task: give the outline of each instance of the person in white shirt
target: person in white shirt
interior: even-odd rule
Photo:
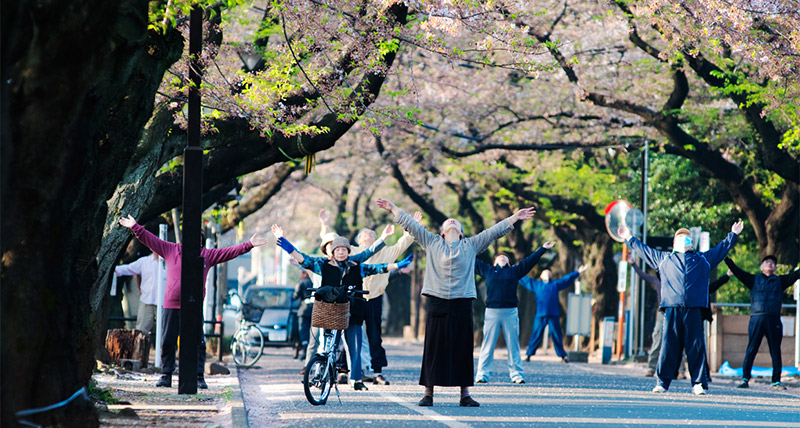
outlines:
[[[121,265],[115,267],[115,274],[117,277],[139,275],[140,278],[137,284],[140,297],[139,300],[136,329],[148,334],[153,331],[155,324],[158,284],[157,286],[158,270],[162,270],[161,278],[166,278],[166,269],[161,266],[160,259],[157,254],[153,253],[144,256],[129,264]]]

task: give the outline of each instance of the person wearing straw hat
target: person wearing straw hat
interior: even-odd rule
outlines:
[[[349,257],[351,248],[347,239],[343,237],[337,237],[330,244],[330,256],[326,258],[309,256],[298,251],[283,235],[282,229],[276,225],[272,225],[272,232],[278,238],[277,245],[295,259],[303,268],[308,269],[321,276],[321,283],[323,287],[328,286],[338,289],[349,286],[354,286],[356,290],[363,290],[363,278],[368,276],[386,273],[402,268],[410,264],[413,254],[396,263],[386,264],[364,264],[354,261]],[[360,354],[362,326],[364,319],[364,301],[359,299],[353,299],[350,306],[350,317],[348,326],[344,333],[345,339],[345,346],[349,364],[351,385],[356,390],[368,390],[362,381]]]
[[[389,283],[389,273],[364,277],[363,286],[370,293],[366,295],[364,331],[362,333],[363,340],[362,347],[362,362],[365,367],[363,379],[381,385],[389,385],[389,381],[383,376],[383,370],[388,364],[385,350],[382,345],[381,328],[384,293]],[[410,246],[414,241],[413,237],[406,231],[394,245],[387,246],[379,250],[364,262],[370,264],[391,263],[400,257]],[[362,228],[356,236],[357,246],[352,247],[352,252],[360,252],[372,246],[376,239],[376,234],[374,230],[367,228]],[[320,236],[328,236],[330,215],[323,209],[319,216],[321,226]],[[418,211],[413,214],[414,221],[420,222],[423,215]],[[390,230],[395,230],[392,224]]]
[[[709,306],[709,276],[711,267],[721,262],[732,248],[743,228],[743,223],[739,221],[732,225],[731,231],[723,241],[707,252],[695,252],[689,230],[682,227],[675,232],[672,252],[659,251],[649,247],[631,235],[630,231],[624,227],[618,228],[618,233],[632,250],[642,257],[651,268],[658,270],[661,280],[661,298],[660,309],[664,311],[664,325],[662,335],[662,347],[656,372],[658,382],[652,391],[656,393],[663,393],[667,391],[673,378],[677,372],[677,366],[681,353],[685,348],[692,386],[692,393],[696,395],[706,395],[708,387],[708,376],[707,361],[705,357],[705,340],[703,336],[703,310]]]
[[[461,388],[460,407],[478,407],[479,403],[470,396],[468,388],[474,384],[473,351],[474,346],[472,308],[472,301],[478,297],[475,282],[475,257],[488,248],[492,242],[510,232],[517,221],[531,219],[536,211],[532,207],[522,209],[488,229],[472,237],[464,237],[463,228],[458,220],[451,218],[444,221],[439,235],[431,233],[388,199],[377,198],[377,206],[394,213],[394,220],[414,237],[426,254],[425,274],[421,294],[427,298],[426,327],[422,364],[419,384],[425,387],[423,398],[418,402],[418,406],[433,406],[434,386],[457,386]]]

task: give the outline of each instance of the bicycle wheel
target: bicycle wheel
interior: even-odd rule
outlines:
[[[311,358],[306,368],[303,379],[304,391],[307,399],[313,405],[322,405],[326,404],[335,376],[333,367],[328,365],[328,357],[320,355],[316,355]]]
[[[249,326],[239,330],[235,335],[231,343],[231,349],[234,361],[238,366],[247,367],[253,366],[258,360],[263,353],[264,341],[263,335],[259,329],[253,326]]]

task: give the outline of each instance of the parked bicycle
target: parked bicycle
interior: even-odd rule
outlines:
[[[312,326],[321,328],[323,332],[322,351],[317,353],[308,362],[303,377],[304,390],[307,400],[313,405],[323,405],[327,402],[332,386],[336,391],[338,399],[339,396],[338,385],[336,381],[337,374],[336,363],[336,351],[337,345],[349,323],[350,301],[343,303],[329,303],[322,301],[315,301],[312,316]],[[347,294],[348,300],[359,299],[364,300],[360,295],[369,294],[364,290],[355,290],[353,286],[348,286]],[[319,289],[309,289],[312,293]]]
[[[247,303],[242,303],[240,309],[240,317],[239,326],[231,341],[231,350],[234,362],[239,366],[246,367],[251,367],[257,362],[263,353],[264,345],[264,332],[258,324],[262,316],[264,309]]]

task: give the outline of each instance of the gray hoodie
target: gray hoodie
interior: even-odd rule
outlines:
[[[477,235],[454,242],[448,242],[439,235],[431,233],[417,222],[409,215],[401,210],[393,219],[412,235],[426,253],[427,261],[421,294],[449,300],[461,298],[477,298],[474,269],[476,256],[485,250],[494,241],[510,232],[514,227],[507,218]]]

